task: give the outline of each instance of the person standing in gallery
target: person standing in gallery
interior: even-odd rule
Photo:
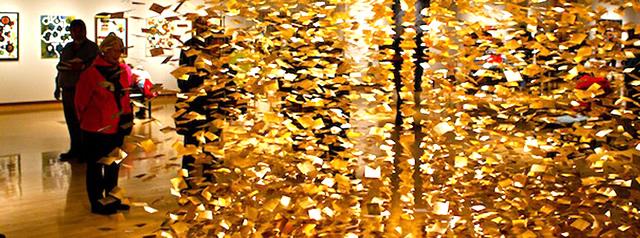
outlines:
[[[60,56],[60,60],[56,67],[58,71],[55,83],[54,97],[58,100],[62,100],[63,108],[66,122],[70,138],[70,147],[69,151],[60,155],[60,159],[64,161],[76,158],[80,155],[81,135],[80,126],[76,116],[74,101],[76,88],[76,84],[82,71],[89,67],[98,54],[98,46],[93,42],[87,39],[86,34],[86,24],[81,20],[77,19],[70,22],[70,31],[73,42],[67,44],[63,49]]]
[[[106,215],[113,214],[120,210],[128,210],[129,206],[123,204],[114,197],[108,195],[117,187],[119,167],[119,163],[115,161],[105,161],[101,159],[106,157],[118,147],[123,144],[124,137],[130,133],[133,117],[128,88],[133,84],[131,69],[120,60],[124,47],[123,41],[114,34],[109,34],[100,45],[100,53],[89,68],[82,73],[76,87],[75,103],[77,115],[82,133],[82,146],[83,150],[82,159],[87,161],[86,183],[87,191],[91,205],[92,213]]]
[[[238,89],[233,80],[226,80],[217,76],[231,71],[229,64],[201,67],[204,61],[213,58],[220,58],[226,53],[221,47],[229,40],[210,22],[208,17],[199,17],[193,20],[193,27],[196,36],[185,42],[181,52],[179,62],[180,66],[187,66],[196,67],[197,72],[191,73],[176,81],[181,93],[176,104],[176,111],[185,110],[205,116],[199,119],[189,119],[189,112],[178,115],[175,119],[177,133],[184,137],[184,145],[198,147],[210,143],[218,143],[222,134],[222,129],[216,126],[213,122],[217,120],[227,120],[233,118],[233,112],[243,110],[238,102],[232,95],[237,94]],[[214,181],[211,170],[220,164],[220,158],[209,152],[195,155],[183,155],[182,160],[182,168],[189,170],[187,184],[192,187],[198,179],[195,177],[203,177],[208,181]],[[210,133],[216,138],[211,139],[207,136],[198,138],[198,133]],[[195,55],[191,52],[200,52]]]
[[[198,147],[199,143],[194,134],[199,131],[203,131],[209,120],[188,120],[184,114],[176,117],[176,125],[177,133],[184,136],[184,145],[194,145]],[[201,50],[206,48],[212,37],[208,36],[204,38],[194,37],[184,43],[184,49],[180,52],[179,64],[182,66],[195,66],[198,55],[187,56],[187,52],[192,49]],[[203,84],[207,74],[207,70],[202,69],[196,74],[189,74],[186,78],[176,80],[181,93],[189,95],[193,97],[195,93]],[[179,97],[176,105],[184,104],[188,105],[188,110],[196,112],[202,115],[210,115],[209,110],[207,110],[208,101],[208,97],[204,95],[190,99]],[[208,30],[206,18],[200,17],[194,20],[193,25],[197,36]],[[185,155],[182,159],[182,168],[186,169],[191,172],[196,167],[195,164],[196,159],[190,155]],[[176,107],[176,112],[182,108]]]

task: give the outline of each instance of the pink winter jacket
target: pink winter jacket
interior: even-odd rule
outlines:
[[[126,64],[120,63],[119,66],[121,68],[120,79],[124,94],[121,98],[120,102],[123,113],[119,113],[119,109],[115,102],[114,93],[109,90],[105,83],[108,83],[102,75],[96,68],[96,66],[106,66],[111,65],[99,55],[94,61],[91,67],[81,73],[80,78],[76,86],[75,103],[76,113],[79,120],[81,129],[86,131],[107,134],[115,134],[118,130],[119,115],[132,113],[131,109],[128,89],[132,83],[132,77],[131,70]]]

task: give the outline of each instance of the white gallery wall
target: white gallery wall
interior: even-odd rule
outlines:
[[[59,59],[41,59],[40,40],[40,15],[57,15],[74,16],[85,21],[87,25],[87,37],[95,42],[95,14],[102,12],[119,12],[127,10],[133,10],[126,15],[129,19],[128,27],[129,35],[129,46],[133,46],[129,51],[129,56],[124,60],[135,65],[142,65],[152,76],[153,83],[162,83],[166,89],[176,89],[177,82],[170,74],[176,65],[161,64],[165,57],[154,58],[145,56],[145,39],[141,30],[145,25],[145,21],[129,18],[133,16],[145,18],[158,15],[149,10],[150,3],[154,2],[163,3],[163,1],[146,1],[142,0],[137,2],[150,2],[146,5],[131,5],[129,0],[29,0],[5,0],[0,2],[0,12],[19,12],[19,61],[0,61],[0,104],[7,103],[48,101],[53,100],[54,82],[56,71],[55,66]]]
[[[48,101],[54,100],[53,95],[57,59],[41,59],[40,15],[57,15],[72,16],[84,20],[87,25],[87,34],[88,38],[95,41],[95,14],[103,12],[118,12],[127,11],[126,15],[129,19],[128,26],[128,43],[130,47],[128,57],[124,60],[134,65],[141,65],[151,74],[154,83],[162,83],[166,89],[177,89],[177,82],[169,73],[176,68],[176,62],[168,64],[161,64],[165,57],[145,57],[145,45],[146,39],[142,31],[145,26],[145,18],[158,15],[148,9],[152,3],[158,3],[165,6],[178,2],[174,0],[138,0],[134,2],[144,2],[146,5],[132,5],[133,0],[4,0],[0,2],[0,12],[19,12],[19,61],[0,61],[0,104],[9,103]],[[640,22],[640,15],[630,10],[622,16],[614,14],[608,14],[606,18],[623,19],[623,23],[634,22]],[[250,23],[238,18],[226,17],[226,28],[247,27]],[[182,11],[191,11],[204,0],[191,0],[182,6]],[[594,8],[600,6],[605,7],[612,13],[614,8],[606,4],[595,2]],[[133,19],[132,16],[138,17],[143,19]],[[164,12],[170,14],[170,9]]]

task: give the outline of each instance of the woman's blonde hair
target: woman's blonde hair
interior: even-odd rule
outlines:
[[[124,49],[124,44],[121,38],[120,38],[113,33],[111,33],[101,42],[99,47],[101,52],[103,52],[118,45],[119,45],[121,49]]]

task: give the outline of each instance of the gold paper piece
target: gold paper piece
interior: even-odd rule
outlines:
[[[578,219],[571,223],[571,227],[573,227],[581,231],[583,231],[592,224],[582,219]]]

